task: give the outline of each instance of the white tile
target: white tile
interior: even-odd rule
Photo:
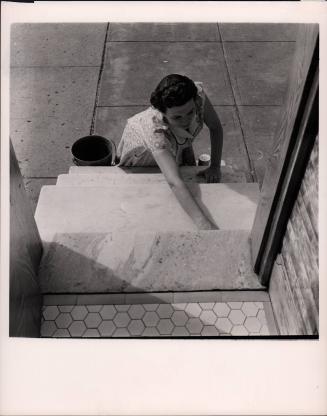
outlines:
[[[205,325],[202,330],[201,333],[202,336],[218,336],[219,334],[219,333],[216,327],[214,326],[209,325]]]
[[[61,313],[56,319],[56,324],[59,329],[66,328],[70,327],[69,326],[72,322],[72,318],[70,314],[68,313]]]
[[[111,336],[116,329],[116,327],[113,323],[112,321],[102,321],[98,328],[99,331],[101,336]]]
[[[244,320],[245,320],[245,316],[243,312],[242,311],[238,309],[235,309],[231,311],[228,317],[231,322],[235,325],[239,325],[243,324]]]
[[[172,336],[181,336],[183,337],[188,336],[190,335],[186,328],[182,326],[178,327],[175,327],[172,333]]]
[[[132,336],[134,336],[141,335],[145,328],[144,324],[143,324],[142,320],[138,319],[139,320],[132,320],[128,326],[128,330]]]
[[[244,323],[244,325],[249,332],[255,332],[253,333],[259,332],[262,325],[261,324],[261,323],[257,317],[247,317]]]
[[[101,314],[102,319],[104,319],[108,320],[113,319],[117,312],[114,306],[112,305],[104,305],[100,311],[100,316]]]
[[[229,306],[225,303],[222,303],[220,302],[215,304],[213,310],[217,316],[218,317],[226,317],[229,315],[230,311],[230,310]]]
[[[145,312],[145,311],[142,305],[134,304],[136,305],[131,305],[128,311],[129,316],[130,314],[131,319],[140,319],[144,316]]]
[[[46,306],[43,311],[43,315],[45,320],[55,320],[58,316],[60,312],[57,306]]]
[[[180,310],[181,311],[177,310],[176,312],[176,309],[171,318],[171,319],[174,324],[174,325],[179,326],[184,326],[186,323],[188,319],[188,317],[184,311]]]
[[[219,332],[223,334],[230,333],[231,330],[233,326],[229,319],[225,317],[218,317],[217,321],[216,321],[215,325]]]
[[[156,337],[160,336],[160,335],[156,328],[154,327],[146,327],[143,333],[142,332],[142,336],[149,337]]]
[[[244,326],[242,325],[237,325],[233,327],[231,331],[231,335],[236,336],[248,336],[248,332]]]
[[[253,302],[244,302],[241,308],[245,315],[250,317],[254,317],[257,315],[259,307],[258,309],[257,305]]]
[[[70,334],[67,329],[57,329],[55,333],[54,332],[53,337],[64,338],[69,338],[71,337]]]
[[[97,328],[101,322],[102,320],[99,314],[100,313],[89,313],[84,321],[88,329],[89,328]]]
[[[214,325],[217,319],[217,317],[213,311],[211,310],[206,310],[201,313],[200,318],[204,325]]]
[[[127,328],[117,328],[113,335],[113,337],[130,337],[130,333],[128,332]]]
[[[203,325],[200,319],[198,318],[190,318],[187,323],[186,326],[190,334],[200,334],[202,330],[203,326]]]
[[[171,305],[169,304],[160,304],[157,309],[156,311],[159,317],[163,319],[165,318],[169,318],[171,317],[173,313],[173,309]]]
[[[159,324],[158,322],[157,328],[160,334],[163,335],[169,335],[172,331],[174,327],[174,326],[170,319],[160,319]]]
[[[83,321],[74,321],[69,327],[68,329],[72,337],[79,337],[83,335],[83,334],[86,330],[87,329]]]
[[[202,311],[202,310],[198,304],[196,303],[190,303],[186,306],[185,311],[188,315],[190,318],[195,317],[199,317]]]
[[[130,321],[130,319],[129,315],[125,312],[118,312],[113,321],[115,325],[119,328],[127,327]]]
[[[86,307],[82,305],[79,305],[74,307],[71,313],[72,318],[75,320],[84,320],[88,313],[88,311]]]
[[[91,338],[100,337],[100,335],[96,328],[95,330],[94,328],[92,329],[87,329],[82,336],[83,337],[89,337]]]
[[[150,311],[151,312],[146,312],[143,318],[143,321],[147,328],[148,327],[155,327],[157,324],[159,320],[159,319],[158,315],[154,312]]]

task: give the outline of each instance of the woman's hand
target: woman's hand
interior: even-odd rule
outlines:
[[[152,153],[157,163],[165,177],[173,193],[184,210],[193,221],[199,230],[217,230],[219,228],[210,217],[208,217],[193,195],[185,184],[180,175],[178,167],[175,160],[168,150],[162,149]]]
[[[220,228],[214,223],[208,220],[208,221],[201,222],[198,226],[199,230],[219,230]]]
[[[211,166],[204,170],[203,170],[196,175],[205,177],[207,183],[216,183],[220,182],[221,178],[221,173],[220,168]]]

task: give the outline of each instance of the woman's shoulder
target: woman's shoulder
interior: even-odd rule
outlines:
[[[138,124],[141,126],[154,126],[164,124],[163,122],[161,113],[157,110],[152,107],[148,107],[148,108],[128,118],[127,122],[133,124]]]
[[[163,120],[162,114],[157,110],[152,107],[148,107],[148,108],[141,112],[136,114],[128,119],[127,123],[132,130],[138,133],[140,137],[142,137],[143,142],[147,147],[152,148],[152,144],[158,142],[163,143],[167,128]]]

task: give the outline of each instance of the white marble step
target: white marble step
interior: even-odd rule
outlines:
[[[40,269],[40,278],[42,293],[92,293],[186,291],[256,289],[262,289],[257,277],[252,271],[248,231],[231,230],[218,230],[216,231],[181,232],[143,232],[132,234],[128,232],[95,233],[57,234],[53,242],[46,246]]]
[[[41,190],[35,217],[42,241],[51,241],[55,233],[104,233],[114,231],[128,231],[132,233],[138,231],[196,231],[196,226],[180,205],[168,185],[163,183],[137,185],[139,184],[98,187],[74,187],[44,186]],[[258,185],[254,183],[204,184],[193,184],[188,185],[195,198],[217,225],[222,229],[251,230],[257,205],[259,192]]]
[[[102,186],[123,184],[162,183],[166,183],[166,180],[163,174],[159,173],[122,174],[98,173],[85,173],[79,174],[76,173],[72,174],[62,174],[58,176],[56,186]],[[245,183],[246,179],[245,174],[241,172],[237,173],[230,173],[222,172],[221,183]],[[195,174],[186,172],[182,172],[182,176],[185,182],[202,183],[206,183],[204,176],[199,176]]]

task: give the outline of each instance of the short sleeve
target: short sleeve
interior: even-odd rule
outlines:
[[[198,107],[198,111],[201,118],[203,119],[204,113],[204,109],[205,99],[206,95],[204,90],[203,83],[201,82],[195,82],[198,92],[198,96],[199,98],[197,101]]]
[[[144,146],[143,141],[142,132],[137,124],[133,123],[128,120],[125,126],[119,145],[117,151],[118,156],[120,156],[125,153],[133,149],[138,148]]]
[[[134,146],[141,145],[143,141],[143,138],[140,130],[136,124],[128,121],[123,132],[122,138],[124,142]]]
[[[163,131],[153,131],[147,138],[146,142],[147,146],[152,153],[159,150],[166,149],[167,147],[166,141],[165,139],[165,135]]]

